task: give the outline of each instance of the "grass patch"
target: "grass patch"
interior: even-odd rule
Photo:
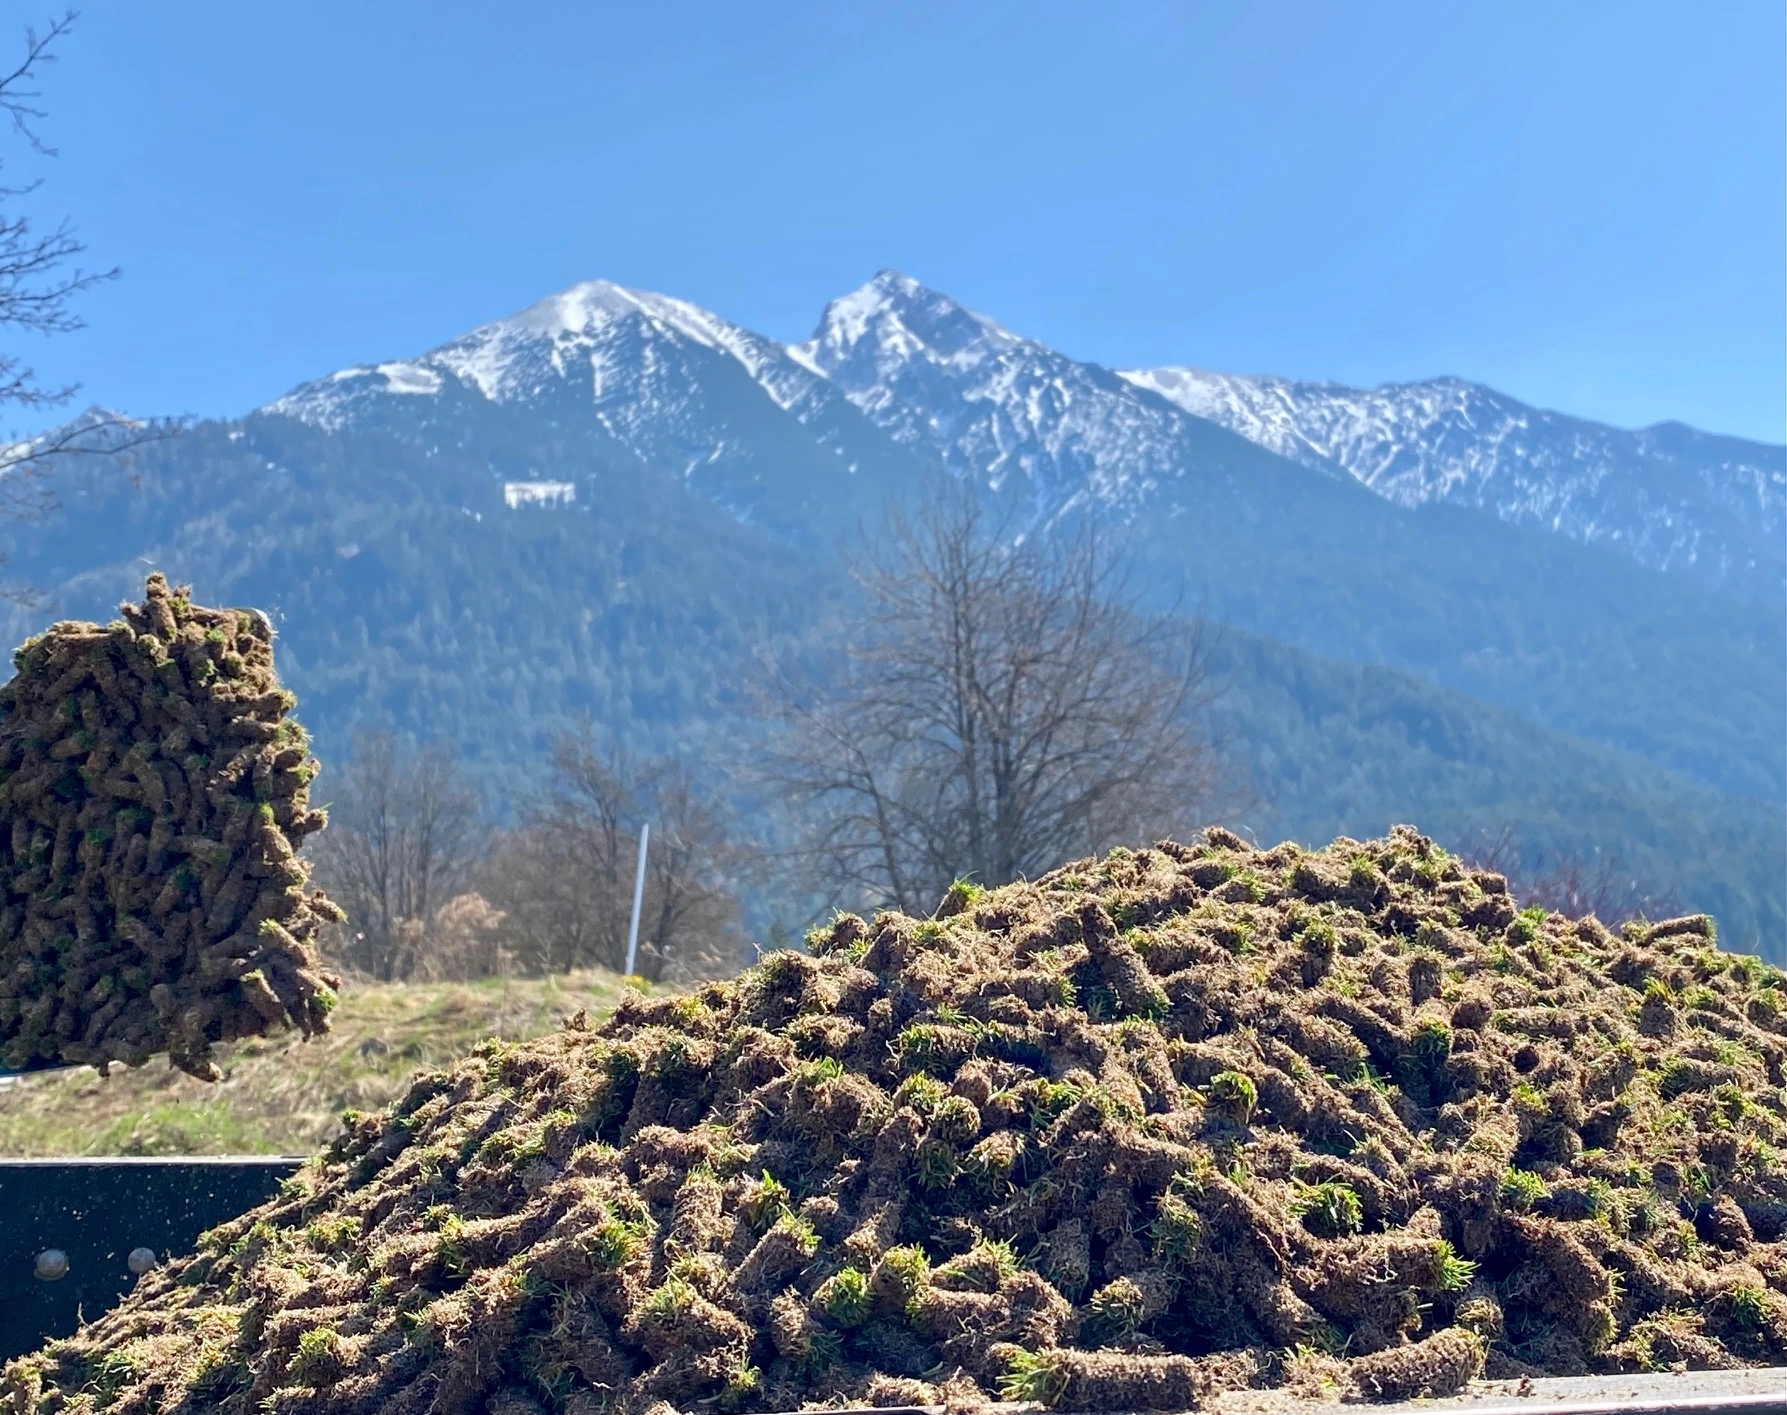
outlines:
[[[248,1040],[217,1050],[225,1079],[209,1084],[155,1062],[135,1070],[117,1066],[104,1079],[91,1067],[23,1075],[0,1084],[0,1154],[24,1157],[129,1155],[310,1154],[334,1138],[343,1110],[379,1111],[402,1095],[416,1071],[457,1062],[487,1037],[521,1041],[543,1034],[582,1008],[594,1019],[611,1011],[625,991],[619,976],[594,970],[560,977],[433,984],[357,984],[344,989],[331,1032],[305,1042],[295,1032]]]

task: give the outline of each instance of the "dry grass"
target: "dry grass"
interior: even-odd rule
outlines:
[[[618,975],[594,970],[554,978],[430,984],[360,984],[345,991],[330,1033],[305,1042],[294,1033],[244,1041],[219,1051],[225,1079],[209,1084],[155,1062],[133,1071],[118,1066],[104,1079],[91,1067],[23,1076],[0,1084],[0,1156],[310,1153],[335,1136],[342,1109],[380,1109],[403,1092],[415,1071],[456,1060],[487,1036],[529,1039],[552,1029],[566,1016],[586,1008],[593,1020],[610,1012],[625,990]]]

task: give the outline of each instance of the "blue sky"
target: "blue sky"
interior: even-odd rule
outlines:
[[[43,86],[55,161],[13,160],[10,174],[45,176],[32,209],[75,219],[98,261],[123,265],[125,278],[86,299],[87,331],[27,350],[48,378],[79,378],[91,399],[138,412],[239,413],[332,368],[419,351],[575,281],[598,276],[683,296],[769,335],[805,338],[825,301],[892,265],[1067,353],[1117,366],[1169,363],[1366,383],[1455,372],[1551,407],[1630,426],[1672,417],[1717,430],[1783,441],[1787,289],[1787,24],[1779,0],[1713,3],[1113,3],[487,3],[309,0],[305,5],[94,0]]]

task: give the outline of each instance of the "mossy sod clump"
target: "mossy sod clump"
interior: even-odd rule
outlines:
[[[1498,876],[1470,871],[1412,830],[1380,841],[1257,852],[1229,833],[1083,862],[1029,883],[949,899],[938,919],[840,917],[805,954],[773,953],[740,979],[676,998],[633,997],[599,1030],[580,1023],[531,1044],[490,1044],[456,1068],[424,1077],[385,1115],[350,1115],[340,1139],[275,1201],[206,1237],[200,1255],[149,1275],[120,1309],[5,1371],[11,1415],[215,1409],[249,1415],[582,1415],[602,1409],[775,1410],[811,1402],[905,1404],[1003,1397],[1073,1410],[1191,1409],[1225,1388],[1274,1385],[1378,1400],[1452,1391],[1476,1375],[1780,1363],[1787,1359],[1787,1009],[1780,975],[1715,948],[1704,917],[1608,929],[1520,908]]]
[[[0,690],[0,1065],[17,1068],[64,1063],[139,1064],[162,1052],[195,1076],[213,1077],[212,1044],[291,1025],[310,1033],[326,1029],[335,981],[320,968],[313,940],[320,925],[341,912],[308,884],[309,870],[295,851],[325,820],[308,802],[308,784],[318,769],[274,671],[270,624],[255,611],[203,609],[155,573],[141,605],[126,604],[112,625],[60,622],[15,652],[16,676]]]

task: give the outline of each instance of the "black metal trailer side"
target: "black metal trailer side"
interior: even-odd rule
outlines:
[[[192,1252],[199,1234],[264,1202],[304,1161],[281,1157],[163,1158],[107,1157],[91,1159],[0,1159],[0,1361],[37,1349],[48,1339],[72,1334],[81,1322],[113,1306],[151,1264]]]

